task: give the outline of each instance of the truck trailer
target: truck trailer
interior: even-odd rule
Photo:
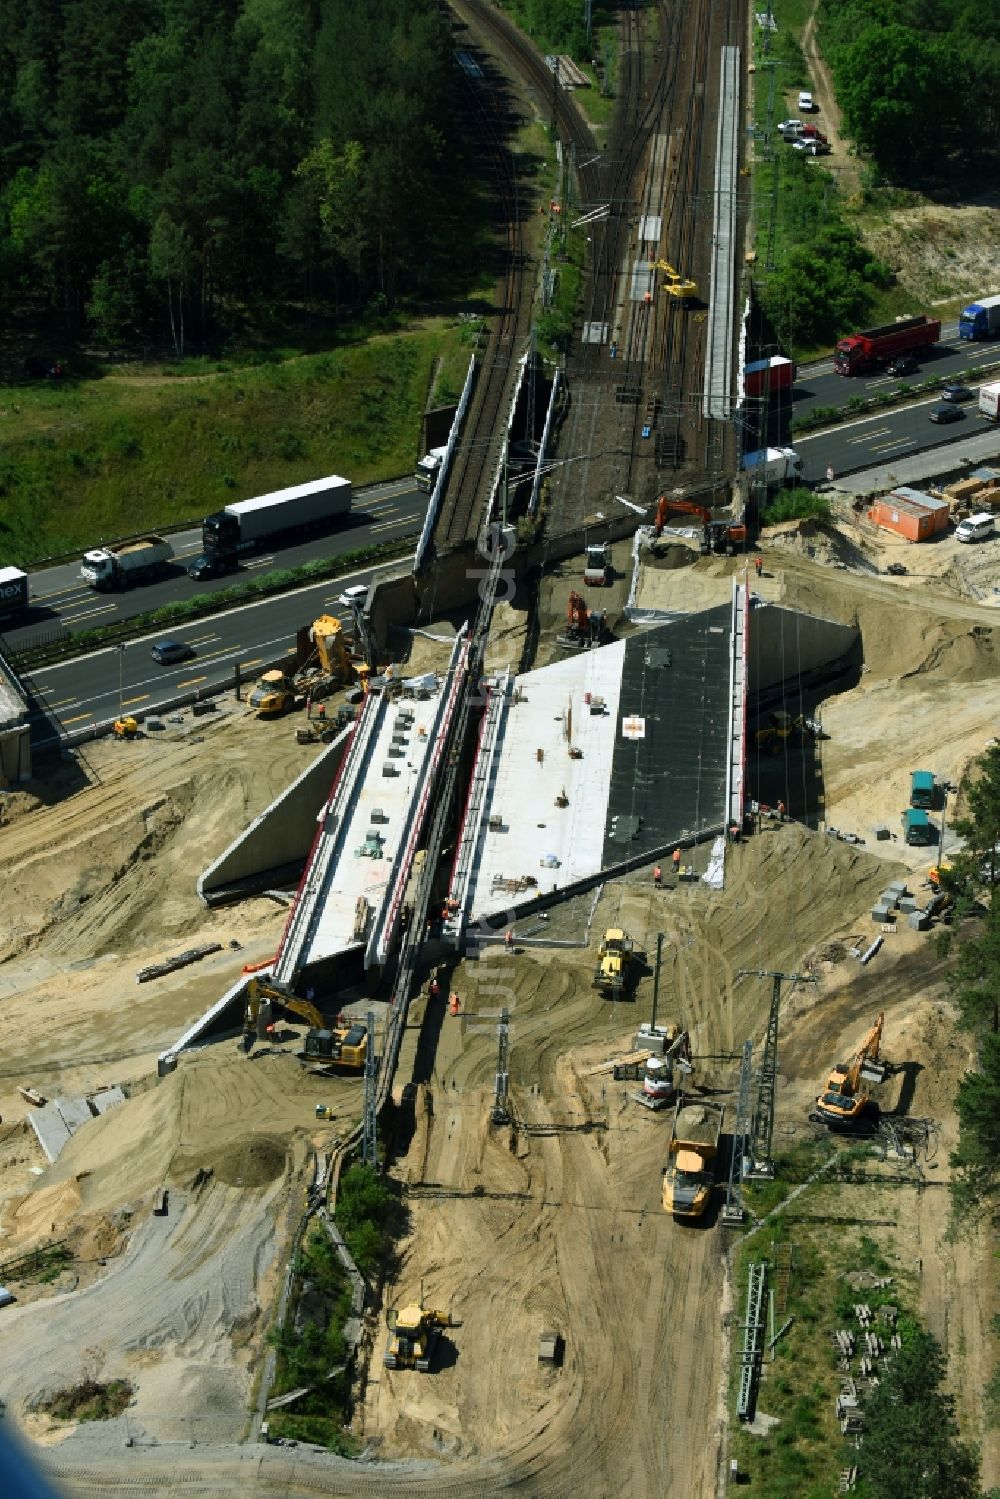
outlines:
[[[769,447],[763,450],[755,450],[744,455],[742,466],[752,485],[767,487],[787,483],[800,477],[803,465],[800,456],[791,447]]]
[[[981,385],[979,392],[978,409],[980,413],[994,421],[1000,420],[1000,380]]]
[[[1000,294],[980,299],[964,308],[959,319],[959,339],[971,341],[982,341],[1000,336]]]
[[[664,1211],[672,1212],[675,1218],[690,1219],[702,1217],[709,1203],[714,1182],[715,1165],[724,1118],[724,1105],[705,1100],[692,1100],[681,1094],[678,1098],[673,1117],[667,1164],[663,1171],[662,1204]]]
[[[0,620],[12,621],[19,618],[28,607],[28,577],[23,571],[15,567],[0,567]]]
[[[744,371],[745,393],[748,398],[761,398],[781,392],[790,391],[795,380],[796,368],[793,361],[784,356],[773,356],[747,364]]]
[[[267,543],[277,535],[324,524],[350,512],[352,501],[352,482],[339,476],[328,477],[291,487],[264,496],[233,503],[205,518],[202,527],[202,545],[206,553],[239,553]]]
[[[84,554],[80,572],[81,579],[97,591],[120,590],[145,581],[163,576],[174,554],[171,544],[160,536],[151,534],[89,551]]]
[[[890,359],[901,354],[926,349],[939,340],[941,331],[941,320],[928,318],[925,313],[876,328],[852,334],[838,341],[834,354],[834,367],[839,374],[847,376],[859,374],[875,369]]]

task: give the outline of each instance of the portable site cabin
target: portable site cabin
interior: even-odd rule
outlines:
[[[875,501],[867,516],[878,527],[894,532],[913,542],[923,541],[948,529],[950,510],[948,500],[936,498],[908,487],[901,487],[890,494]]]
[[[936,803],[936,783],[934,774],[928,771],[918,770],[911,773],[910,807],[918,809],[928,809],[934,807]]]

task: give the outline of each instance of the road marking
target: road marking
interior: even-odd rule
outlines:
[[[241,661],[240,665],[243,670],[258,666],[263,664],[265,657],[259,657],[248,661]]]
[[[190,641],[192,645],[207,643],[220,639],[218,632],[214,632],[200,637],[192,637]]]
[[[245,569],[248,570],[269,566],[275,561],[273,555],[249,561],[244,564]]]
[[[373,533],[384,531],[384,530],[397,528],[401,525],[408,524],[408,519],[399,519],[382,522],[374,525],[370,528]]]
[[[196,678],[184,680],[176,684],[178,688],[184,688],[197,685],[207,680],[207,673]]]
[[[852,445],[866,444],[876,437],[887,435],[891,432],[891,428],[887,426],[874,431],[870,431],[847,440]]]
[[[873,452],[882,453],[888,453],[894,451],[901,451],[915,446],[914,440],[901,440],[895,442],[873,445]]]
[[[65,595],[78,594],[82,599],[91,596],[91,591],[81,582],[44,593],[32,592],[33,601],[43,601],[58,598]]]
[[[72,698],[54,701],[47,701],[47,707],[51,709],[65,708],[71,706],[78,706],[81,700]]]
[[[71,718],[64,718],[62,721],[63,726],[94,717],[92,711],[88,711]]]
[[[151,694],[146,693],[121,699],[122,706],[128,706],[143,701],[147,700],[150,695]]]
[[[64,611],[60,611],[60,617],[64,620],[73,622],[100,614],[117,611],[117,605],[113,604],[109,604],[104,606],[100,606],[74,614],[70,614]]]

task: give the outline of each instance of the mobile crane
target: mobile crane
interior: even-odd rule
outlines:
[[[714,519],[710,509],[695,502],[679,498],[671,498],[664,494],[658,499],[653,528],[655,538],[661,538],[668,516],[675,514],[690,514],[702,522],[702,538],[700,549],[702,555],[717,554],[735,555],[737,548],[745,545],[747,541],[747,529],[744,523]]]
[[[878,1058],[885,1014],[880,1013],[856,1052],[851,1063],[836,1065],[830,1073],[824,1091],[816,1101],[816,1119],[834,1129],[850,1127],[857,1124],[863,1115],[870,1096],[861,1085],[862,1081],[883,1082],[888,1070],[887,1065]]]

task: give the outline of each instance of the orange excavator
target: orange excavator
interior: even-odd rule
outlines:
[[[602,612],[589,609],[583,596],[575,591],[569,594],[565,631],[558,639],[558,644],[576,647],[599,644],[604,634],[604,616]]]
[[[838,1065],[830,1072],[824,1092],[816,1101],[816,1113],[813,1117],[832,1128],[850,1128],[858,1123],[864,1113],[870,1097],[862,1085],[862,1081],[883,1082],[889,1068],[878,1056],[883,1027],[884,1014],[880,1013],[856,1052],[851,1063]]]
[[[747,541],[747,527],[742,523],[714,519],[710,509],[695,502],[681,498],[673,498],[662,493],[658,499],[653,526],[654,538],[661,538],[668,516],[677,514],[694,516],[701,521],[703,530],[700,550],[702,555],[717,554],[735,555],[737,548],[745,546]]]

